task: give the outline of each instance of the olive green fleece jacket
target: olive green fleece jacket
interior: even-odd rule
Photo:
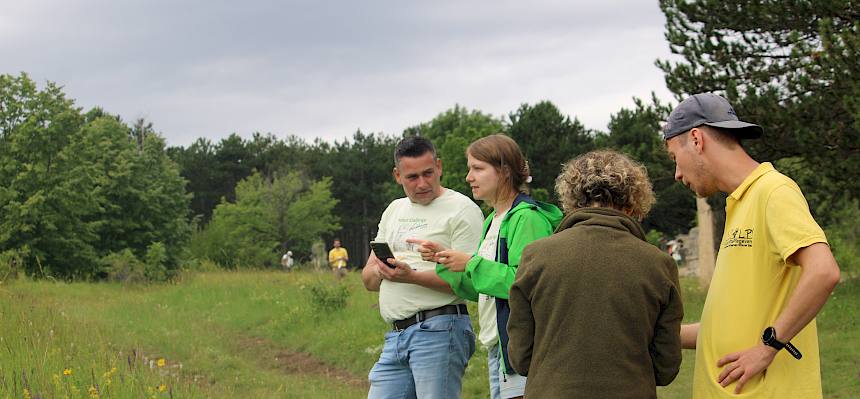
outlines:
[[[656,398],[656,385],[668,385],[678,373],[681,361],[680,325],[683,315],[676,264],[668,255],[645,241],[641,225],[623,213],[609,208],[582,208],[565,217],[554,235],[531,244],[525,250],[510,293],[509,352],[512,365],[519,374],[527,375],[526,398]]]

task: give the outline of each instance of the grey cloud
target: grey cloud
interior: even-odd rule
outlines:
[[[186,145],[201,135],[217,140],[234,131],[246,136],[255,131],[331,139],[349,136],[357,129],[395,134],[408,126],[425,121],[457,103],[499,116],[516,109],[520,103],[549,99],[591,128],[604,128],[611,112],[632,104],[631,96],[648,96],[651,90],[670,98],[653,60],[669,56],[662,35],[663,18],[656,4],[648,2],[506,1],[489,2],[303,1],[249,1],[241,4],[227,1],[144,2],[88,1],[34,1],[0,7],[0,52],[17,56],[0,59],[0,73],[28,72],[38,81],[51,80],[64,85],[68,95],[85,107],[98,105],[129,120],[142,116],[152,121],[172,145]]]

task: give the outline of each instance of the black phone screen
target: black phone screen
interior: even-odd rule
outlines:
[[[379,259],[389,267],[393,268],[395,267],[391,265],[385,260],[391,258],[395,258],[389,246],[386,242],[371,242],[370,244],[371,248],[378,259]]]

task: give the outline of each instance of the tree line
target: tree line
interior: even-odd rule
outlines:
[[[52,82],[41,89],[25,74],[0,76],[0,279],[15,269],[31,275],[64,278],[125,278],[162,279],[205,259],[224,267],[269,266],[288,248],[300,259],[308,259],[315,241],[338,237],[351,250],[353,265],[361,265],[384,207],[403,193],[391,177],[394,144],[406,135],[422,135],[433,139],[443,163],[443,185],[467,194],[465,147],[479,137],[500,132],[512,136],[521,146],[530,163],[533,196],[553,203],[554,180],[563,162],[589,150],[609,147],[625,152],[646,165],[659,202],[642,224],[653,236],[674,236],[696,225],[694,195],[674,180],[674,166],[666,155],[659,131],[671,107],[655,98],[638,100],[612,114],[606,130],[590,130],[549,101],[523,105],[501,117],[456,105],[395,135],[357,131],[348,139],[332,142],[256,133],[246,139],[235,133],[217,142],[202,137],[188,146],[169,147],[149,122],[141,119],[128,123],[98,107],[84,112]],[[743,143],[758,160],[769,160],[801,184],[843,267],[857,259],[860,230],[850,222],[860,216],[858,205],[860,160],[860,67],[856,61],[860,44],[860,7],[856,1],[813,1],[764,3],[663,0],[659,5],[667,18],[665,37],[679,61],[658,60],[655,64],[665,72],[667,86],[679,99],[696,92],[714,91],[727,96],[743,119],[765,126],[765,139]],[[724,208],[723,197],[709,199],[717,210]]]

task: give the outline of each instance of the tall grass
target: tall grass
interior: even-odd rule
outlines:
[[[25,387],[30,398],[90,398],[90,387],[102,398],[176,397],[181,398],[363,398],[367,391],[366,375],[381,352],[384,332],[389,328],[379,317],[376,293],[365,291],[357,273],[351,273],[339,282],[330,273],[243,272],[196,273],[175,284],[126,286],[113,283],[60,283],[19,280],[0,286],[0,398],[23,398]],[[844,283],[819,317],[825,397],[855,397],[858,393],[857,366],[860,344],[856,315],[860,313],[860,284]],[[466,370],[463,398],[487,398],[486,350],[478,350]],[[657,390],[661,398],[689,398],[694,352],[685,350],[681,374],[671,386]],[[686,321],[698,320],[704,297],[692,280],[683,281]],[[320,296],[334,300],[321,307]]]
[[[0,297],[0,390],[3,397],[32,398],[79,398],[136,398],[205,397],[197,387],[184,381],[176,363],[170,362],[154,353],[147,356],[132,344],[122,345],[114,339],[113,332],[98,320],[83,322],[72,315],[67,305],[54,299],[36,299],[32,296],[1,290]],[[26,283],[13,287],[44,288],[44,284]]]

